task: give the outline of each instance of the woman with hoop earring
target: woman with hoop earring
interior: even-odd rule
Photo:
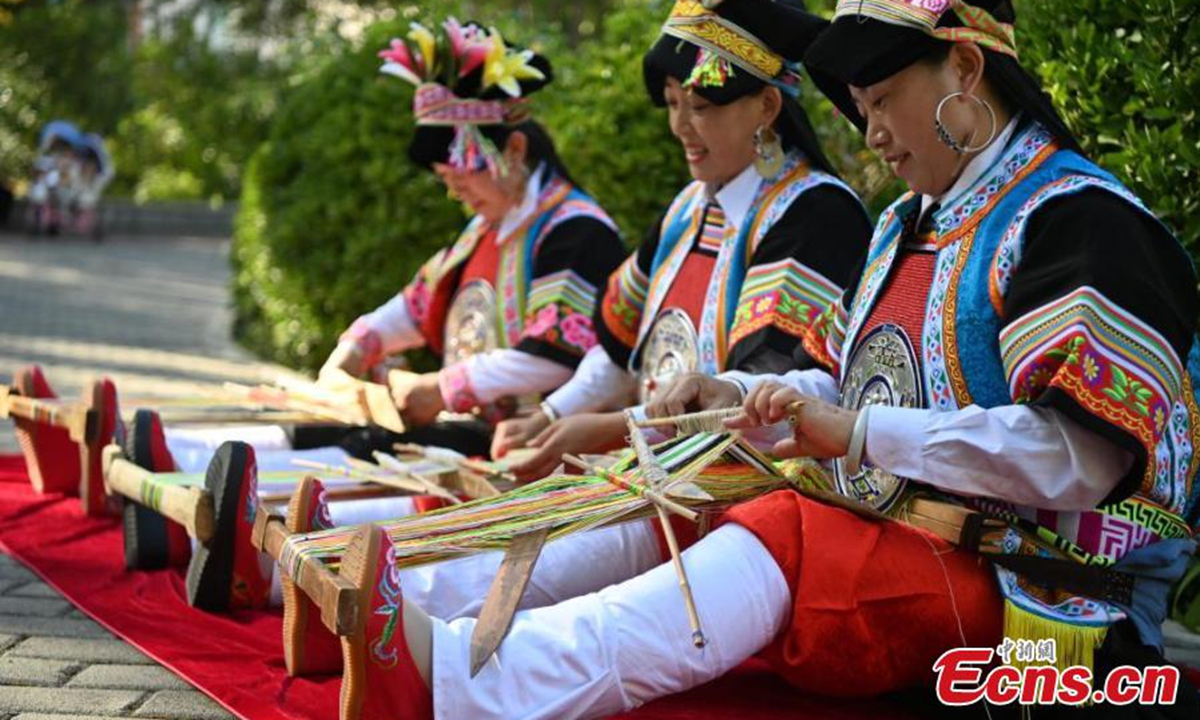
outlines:
[[[965,532],[953,543],[922,528],[872,522],[785,490],[733,508],[726,519],[749,530],[782,568],[793,599],[786,631],[766,650],[795,682],[833,692],[896,689],[926,679],[940,653],[961,646],[995,647],[1003,639],[1056,642],[1056,666],[1087,665],[1099,680],[1114,666],[1159,664],[1169,588],[1185,571],[1200,510],[1195,482],[1198,421],[1194,388],[1200,357],[1194,333],[1198,304],[1194,267],[1176,238],[1121,181],[1088,159],[1038,83],[1018,62],[1014,11],[1009,0],[841,0],[831,24],[804,57],[811,75],[910,189],[881,215],[863,272],[796,352],[798,369],[781,376],[732,373],[679,379],[647,413],[657,416],[741,404],[745,412],[730,427],[766,426],[797,415],[774,450],[781,457],[806,456],[832,460],[836,491],[911,522],[914,497],[952,506],[997,528],[995,537]],[[822,647],[871,649],[831,671]],[[1189,717],[1197,708],[1195,691],[1180,691],[1178,704],[1162,714]],[[845,584],[813,582],[828,571],[856,579]],[[861,594],[888,599],[888,608],[862,601]],[[884,657],[887,672],[869,670]],[[916,638],[900,628],[921,626]]]

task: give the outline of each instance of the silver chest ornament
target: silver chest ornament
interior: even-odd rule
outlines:
[[[691,320],[686,313],[678,309],[671,309],[660,314],[648,335],[642,351],[641,368],[639,374],[639,401],[644,404],[650,402],[659,390],[664,387],[677,375],[696,371],[699,366],[698,335]]]
[[[447,366],[479,353],[499,347],[496,323],[497,304],[495,290],[484,280],[473,280],[458,290],[448,311],[445,326],[443,364]]]
[[[922,383],[919,373],[919,364],[910,339],[900,326],[885,324],[874,329],[858,342],[844,373],[839,406],[855,410],[876,405],[906,408],[924,408]],[[844,469],[844,460],[840,457],[834,461],[835,479],[839,493],[868,504],[885,513],[899,499],[907,484],[907,479],[877,468],[864,467],[857,475],[850,476]]]

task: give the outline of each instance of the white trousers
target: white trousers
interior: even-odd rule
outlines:
[[[261,472],[296,471],[301,469],[293,463],[294,458],[343,467],[349,456],[344,450],[336,446],[299,450],[293,450],[282,428],[275,426],[245,426],[207,429],[167,429],[165,433],[168,447],[180,472],[197,473],[206,471],[216,449],[225,441],[234,440],[245,442],[254,448],[257,468]]]
[[[519,606],[520,609],[544,607],[615,584],[653,568],[661,562],[660,551],[650,521],[639,520],[572,535],[547,543],[540,555]],[[503,557],[502,552],[490,552],[403,570],[400,575],[405,601],[413,603],[433,617],[448,621],[463,617],[477,617]]]
[[[290,443],[283,428],[275,425],[246,425],[209,428],[191,428],[165,427],[164,432],[167,445],[180,472],[191,473],[202,472],[206,470],[214,452],[224,441],[240,440],[253,446],[257,455],[268,452],[290,450]]]
[[[473,679],[469,677],[470,638],[476,621],[466,616],[449,622],[433,619],[433,692],[436,717],[443,720],[497,718],[592,718],[612,715],[665,695],[682,692],[726,673],[769,643],[784,627],[792,604],[787,584],[773,557],[751,532],[731,523],[705,537],[682,555],[708,645],[701,649],[693,647],[686,610],[673,566],[667,562],[615,585],[548,606],[519,612],[505,641],[490,662]],[[594,568],[581,561],[561,568],[576,575],[590,575]]]

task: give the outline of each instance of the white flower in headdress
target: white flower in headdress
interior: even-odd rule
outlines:
[[[485,61],[483,83],[485,87],[498,86],[511,97],[519,97],[521,93],[519,81],[528,79],[539,80],[545,77],[541,71],[529,64],[535,55],[531,50],[518,51],[510,51],[498,31],[491,29],[491,44]]]

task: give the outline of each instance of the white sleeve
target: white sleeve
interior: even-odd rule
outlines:
[[[625,406],[636,389],[636,380],[633,375],[614,363],[599,344],[589,350],[569,380],[550,395],[546,401],[560,417],[584,413],[616,409]]]
[[[836,380],[826,371],[818,369],[794,370],[783,375],[767,374],[753,374],[737,370],[724,372],[718,375],[718,379],[731,382],[739,386],[745,396],[759,384],[769,381],[777,382],[788,386],[807,396],[814,397],[832,403],[837,403],[839,394]]]
[[[512,349],[500,349],[474,355],[465,360],[442,369],[439,374],[444,396],[449,395],[449,388],[464,384],[473,400],[481,404],[488,404],[505,397],[545,393],[557,388],[572,376],[571,368],[543,357]],[[446,397],[447,406],[455,409],[450,397]]]
[[[375,332],[380,337],[383,355],[389,355],[425,344],[425,339],[418,329],[409,312],[403,293],[398,293],[387,302],[373,311],[360,317],[351,329],[350,334],[356,334],[363,329]]]
[[[988,409],[973,405],[957,411],[946,412],[873,406],[867,426],[866,458],[872,465],[961,495],[990,497],[1019,504],[1051,510],[1074,511],[1093,509],[1114,489],[1135,461],[1132,454],[1048,407],[1011,405]]]

